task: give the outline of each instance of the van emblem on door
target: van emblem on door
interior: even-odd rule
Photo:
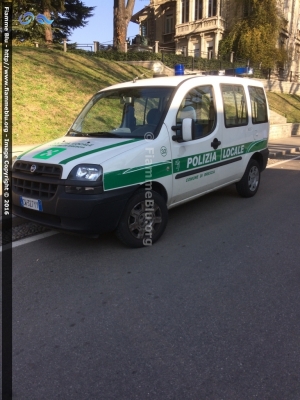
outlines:
[[[167,155],[167,148],[164,146],[162,146],[160,150],[161,155],[164,157]]]
[[[33,173],[36,171],[37,167],[36,165],[32,165],[30,168],[30,172]]]

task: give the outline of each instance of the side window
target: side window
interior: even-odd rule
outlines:
[[[245,94],[243,86],[239,85],[223,84],[221,87],[224,109],[224,116],[226,129],[227,128],[243,126],[248,124],[248,116],[247,107],[245,99]]]
[[[216,120],[216,114],[214,104],[214,99],[213,88],[209,85],[201,86],[194,88],[188,92],[181,103],[180,107],[177,114],[176,120],[176,124],[181,124],[184,118],[192,118],[195,122],[195,139],[197,139],[209,135],[213,130],[215,126]]]
[[[264,123],[268,122],[268,117],[266,100],[264,90],[261,88],[257,87],[249,86],[249,90],[251,102],[252,120],[252,124]]]

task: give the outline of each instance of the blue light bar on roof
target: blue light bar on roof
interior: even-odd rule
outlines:
[[[238,67],[240,68],[235,68],[235,74],[238,75],[252,75],[253,73],[253,69],[249,67]]]
[[[253,69],[249,67],[237,67],[239,68],[234,68],[222,70],[216,70],[206,71],[206,74],[209,75],[230,76],[245,76],[252,75],[253,73]]]

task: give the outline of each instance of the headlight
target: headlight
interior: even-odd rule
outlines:
[[[68,179],[72,180],[88,182],[94,182],[98,180],[101,181],[102,177],[103,171],[102,167],[100,165],[86,164],[81,164],[73,168],[68,177]]]

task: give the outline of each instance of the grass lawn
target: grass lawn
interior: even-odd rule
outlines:
[[[152,72],[144,68],[128,65],[124,63],[118,63],[94,57],[90,57],[54,50],[26,47],[13,47],[13,132],[12,137],[14,145],[31,144],[39,144],[63,136],[79,112],[91,96],[96,92],[107,86],[117,83],[128,81],[143,74],[147,77],[152,77]]]

